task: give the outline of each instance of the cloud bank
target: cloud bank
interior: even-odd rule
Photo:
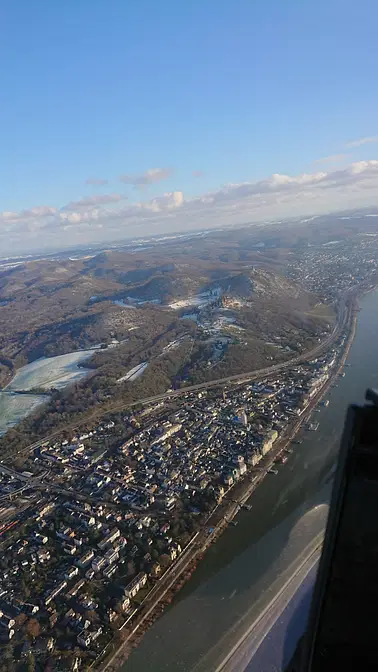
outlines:
[[[128,204],[121,194],[100,194],[73,201],[59,209],[44,205],[17,212],[0,212],[0,242],[3,253],[13,251],[39,250],[45,247],[56,248],[79,244],[120,240],[131,237],[215,227],[223,225],[259,222],[270,219],[313,214],[351,207],[360,207],[375,204],[378,185],[378,160],[355,162],[348,166],[328,171],[320,171],[293,176],[282,174],[274,174],[260,181],[229,184],[213,192],[207,193],[195,198],[186,199],[181,191],[167,192],[155,198]],[[157,175],[148,170],[143,179],[158,181]]]

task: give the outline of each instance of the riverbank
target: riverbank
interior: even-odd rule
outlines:
[[[189,554],[181,565],[168,589],[164,588],[164,592],[159,596],[157,590],[152,605],[148,596],[145,610],[141,612],[137,624],[125,636],[123,643],[104,664],[100,665],[102,670],[116,670],[128,657],[133,648],[137,647],[146,632],[161,615],[165,608],[172,600],[174,596],[191,577],[203,555],[210,546],[215,543],[242,507],[249,499],[257,487],[261,483],[276,460],[285,450],[292,441],[299,430],[310,417],[315,407],[327,392],[343,367],[354,338],[356,326],[356,315],[353,303],[348,309],[347,318],[341,326],[340,333],[343,328],[349,331],[343,350],[331,375],[312,400],[298,420],[289,426],[268,454],[259,465],[259,468],[252,471],[240,482],[233,487],[223,500],[209,516]]]
[[[284,452],[293,441],[304,424],[308,422],[315,408],[320,402],[328,391],[343,368],[355,335],[356,323],[355,315],[352,319],[351,329],[344,352],[334,371],[308,405],[296,423],[288,427],[286,431],[272,448],[268,455],[264,458],[257,469],[245,478],[244,482],[236,484],[232,489],[232,499],[229,500],[229,505],[226,510],[222,512],[222,518],[217,521],[209,519],[209,526],[214,525],[214,530],[208,537],[201,551],[204,552],[210,544],[215,542],[224,529],[233,519],[239,511],[242,506],[246,504],[256,488],[268,474],[269,471]]]
[[[293,441],[299,431],[306,422],[308,422],[315,408],[321,401],[333,384],[343,369],[355,336],[357,323],[356,307],[352,307],[351,311],[349,332],[343,352],[333,371],[314,397],[309,403],[305,410],[295,423],[288,426],[286,431],[274,445],[268,455],[263,458],[264,462],[259,467],[255,476],[253,473],[248,477],[253,479],[248,483],[238,483],[232,489],[233,500],[230,500],[230,506],[224,517],[224,523],[226,524],[235,517],[239,510],[248,500],[255,489],[261,482],[269,472],[277,460]],[[219,536],[217,528],[213,534],[216,535],[209,543]],[[219,527],[223,523],[219,521]]]
[[[351,319],[350,332],[343,353],[334,370],[328,379],[310,402],[298,420],[286,430],[262,461],[256,470],[246,477],[245,482],[237,483],[232,489],[232,498],[229,502],[229,506],[221,519],[216,523],[210,519],[209,524],[215,523],[215,528],[213,533],[208,537],[206,545],[202,548],[203,553],[210,544],[215,542],[224,529],[246,503],[256,488],[267,475],[269,471],[293,441],[304,424],[308,422],[315,408],[327,393],[343,369],[355,336],[357,320],[357,316],[352,314]]]

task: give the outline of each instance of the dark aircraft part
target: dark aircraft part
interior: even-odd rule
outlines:
[[[335,478],[324,544],[306,634],[298,645],[293,659],[285,672],[331,672],[351,670],[378,671],[378,390],[367,390],[366,399],[372,403],[361,406],[353,405],[348,409]]]

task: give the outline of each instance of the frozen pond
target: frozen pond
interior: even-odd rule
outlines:
[[[19,369],[11,382],[6,388],[6,391],[21,390],[31,390],[37,387],[42,387],[48,391],[52,387],[60,389],[66,386],[67,384],[85,377],[87,372],[84,368],[79,368],[78,364],[89,358],[94,354],[93,350],[83,350],[48,358],[41,358]]]
[[[87,375],[87,370],[77,365],[92,356],[94,350],[83,350],[53,357],[39,359],[19,369],[13,379],[5,389],[0,392],[0,436],[32,412],[40,404],[45,403],[48,399],[47,395],[21,394],[14,394],[15,391],[23,390],[27,391],[36,388],[42,388],[48,391],[53,387],[60,389],[71,383],[79,380]]]
[[[0,437],[9,429],[14,426],[41,404],[47,401],[48,397],[40,395],[18,395],[5,392],[0,392]]]

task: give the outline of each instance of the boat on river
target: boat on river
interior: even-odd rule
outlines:
[[[268,473],[272,473],[272,474],[276,475],[278,474],[278,470],[276,469],[271,468],[271,469],[268,470]]]

